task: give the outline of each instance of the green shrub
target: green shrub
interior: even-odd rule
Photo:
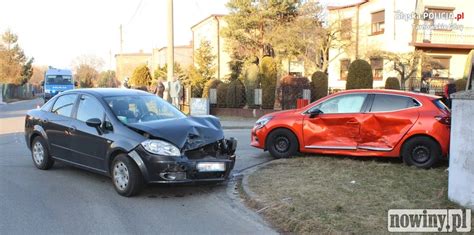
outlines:
[[[247,65],[243,76],[244,82],[244,84],[246,88],[246,100],[249,107],[253,107],[255,106],[254,101],[254,89],[258,88],[259,84],[259,70],[260,72],[258,65],[254,63],[252,63]]]
[[[287,75],[281,79],[280,84],[280,89],[282,89],[282,99],[281,101],[283,109],[292,109],[296,108],[297,100],[303,98],[303,89],[310,89],[310,83],[307,77],[298,77]]]
[[[324,72],[318,71],[314,73],[313,73],[311,77],[311,81],[310,85],[311,89],[311,100],[314,101],[319,99],[328,95],[328,76]]]
[[[455,80],[456,91],[462,91],[466,90],[467,79],[464,78],[462,79]]]
[[[221,108],[225,108],[226,107],[226,103],[227,93],[228,84],[226,83],[221,82],[217,87],[217,107]]]
[[[230,82],[227,88],[226,101],[226,106],[229,108],[241,108],[245,106],[245,89],[244,85],[240,79],[237,79]]]
[[[401,90],[400,89],[400,83],[398,79],[399,78],[394,77],[390,77],[386,79],[385,85],[385,89]]]
[[[229,68],[231,72],[230,77],[230,81],[237,79],[241,76],[242,69],[243,65],[243,61],[235,56],[231,56],[232,59],[228,62]]]
[[[265,57],[261,60],[260,69],[260,83],[262,90],[262,108],[273,109],[275,101],[275,91],[278,73],[278,63],[271,57]]]
[[[360,59],[356,59],[350,64],[348,74],[346,85],[346,90],[353,89],[358,89],[373,88],[373,79],[372,70],[370,65],[367,61]]]
[[[146,65],[140,65],[142,66],[137,67],[134,71],[131,78],[130,77],[129,84],[133,87],[145,87],[151,84],[152,78],[149,69]]]
[[[205,85],[203,90],[203,94],[202,97],[204,98],[208,98],[209,96],[209,90],[212,89],[216,89],[220,83],[223,83],[220,80],[216,79],[212,79],[208,81],[207,81]]]

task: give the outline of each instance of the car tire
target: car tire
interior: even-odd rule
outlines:
[[[111,175],[114,187],[118,194],[126,197],[130,197],[138,194],[142,189],[144,185],[143,177],[140,170],[133,160],[126,155],[122,154],[116,157],[113,161],[111,168]]]
[[[431,138],[423,136],[419,136],[410,139],[404,143],[402,150],[402,157],[404,162],[408,165],[413,165],[417,167],[426,169],[430,168],[437,163],[441,156],[441,150],[439,144]]]
[[[39,169],[43,170],[47,170],[49,169],[54,165],[54,161],[50,155],[47,147],[46,142],[41,136],[38,136],[33,139],[31,147],[32,159],[35,166]]]
[[[297,153],[299,144],[297,139],[295,135],[289,130],[285,129],[276,129],[270,133],[267,137],[266,146],[272,156],[276,158],[288,158],[293,156]]]

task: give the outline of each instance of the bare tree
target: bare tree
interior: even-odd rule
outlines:
[[[72,62],[72,66],[75,76],[75,80],[79,82],[80,87],[92,87],[96,86],[99,75],[99,71],[101,70],[104,63],[103,59],[94,55],[82,55],[75,58]]]
[[[318,32],[319,36],[319,40],[318,47],[319,48],[321,57],[318,59],[319,69],[326,73],[330,63],[335,60],[338,59],[341,54],[346,53],[351,53],[352,47],[354,43],[353,29],[351,21],[347,22],[339,13],[332,19],[328,20],[327,25],[320,28]],[[330,56],[329,51],[331,50],[336,53]]]
[[[85,54],[83,55],[78,56],[72,61],[71,65],[74,71],[82,65],[86,65],[98,71],[102,70],[102,68],[105,62],[104,61],[101,57],[96,56],[96,55]]]
[[[386,64],[389,63],[393,63],[392,70],[398,73],[400,80],[401,85],[401,89],[405,89],[405,83],[409,78],[413,77],[420,68],[422,68],[425,70],[429,70],[432,68],[436,68],[440,66],[439,62],[421,50],[417,50],[412,52],[400,53],[378,50],[372,50],[367,53],[367,58],[381,58],[386,60]]]
[[[33,73],[31,78],[29,81],[29,83],[37,85],[41,84],[42,81],[44,81],[44,74],[47,69],[47,66],[33,66]]]

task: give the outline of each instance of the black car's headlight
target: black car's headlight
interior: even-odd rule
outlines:
[[[264,117],[263,117],[257,120],[255,125],[257,129],[259,129],[265,126],[273,117],[274,116],[266,116]]]
[[[180,151],[177,147],[170,143],[165,141],[159,140],[146,140],[141,143],[142,146],[149,152],[155,154],[167,156],[179,156],[181,155]]]

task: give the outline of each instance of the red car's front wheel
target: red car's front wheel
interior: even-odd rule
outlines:
[[[267,137],[266,146],[272,156],[276,158],[286,158],[294,156],[298,150],[298,141],[296,137],[290,130],[284,129],[276,129],[271,132]]]

